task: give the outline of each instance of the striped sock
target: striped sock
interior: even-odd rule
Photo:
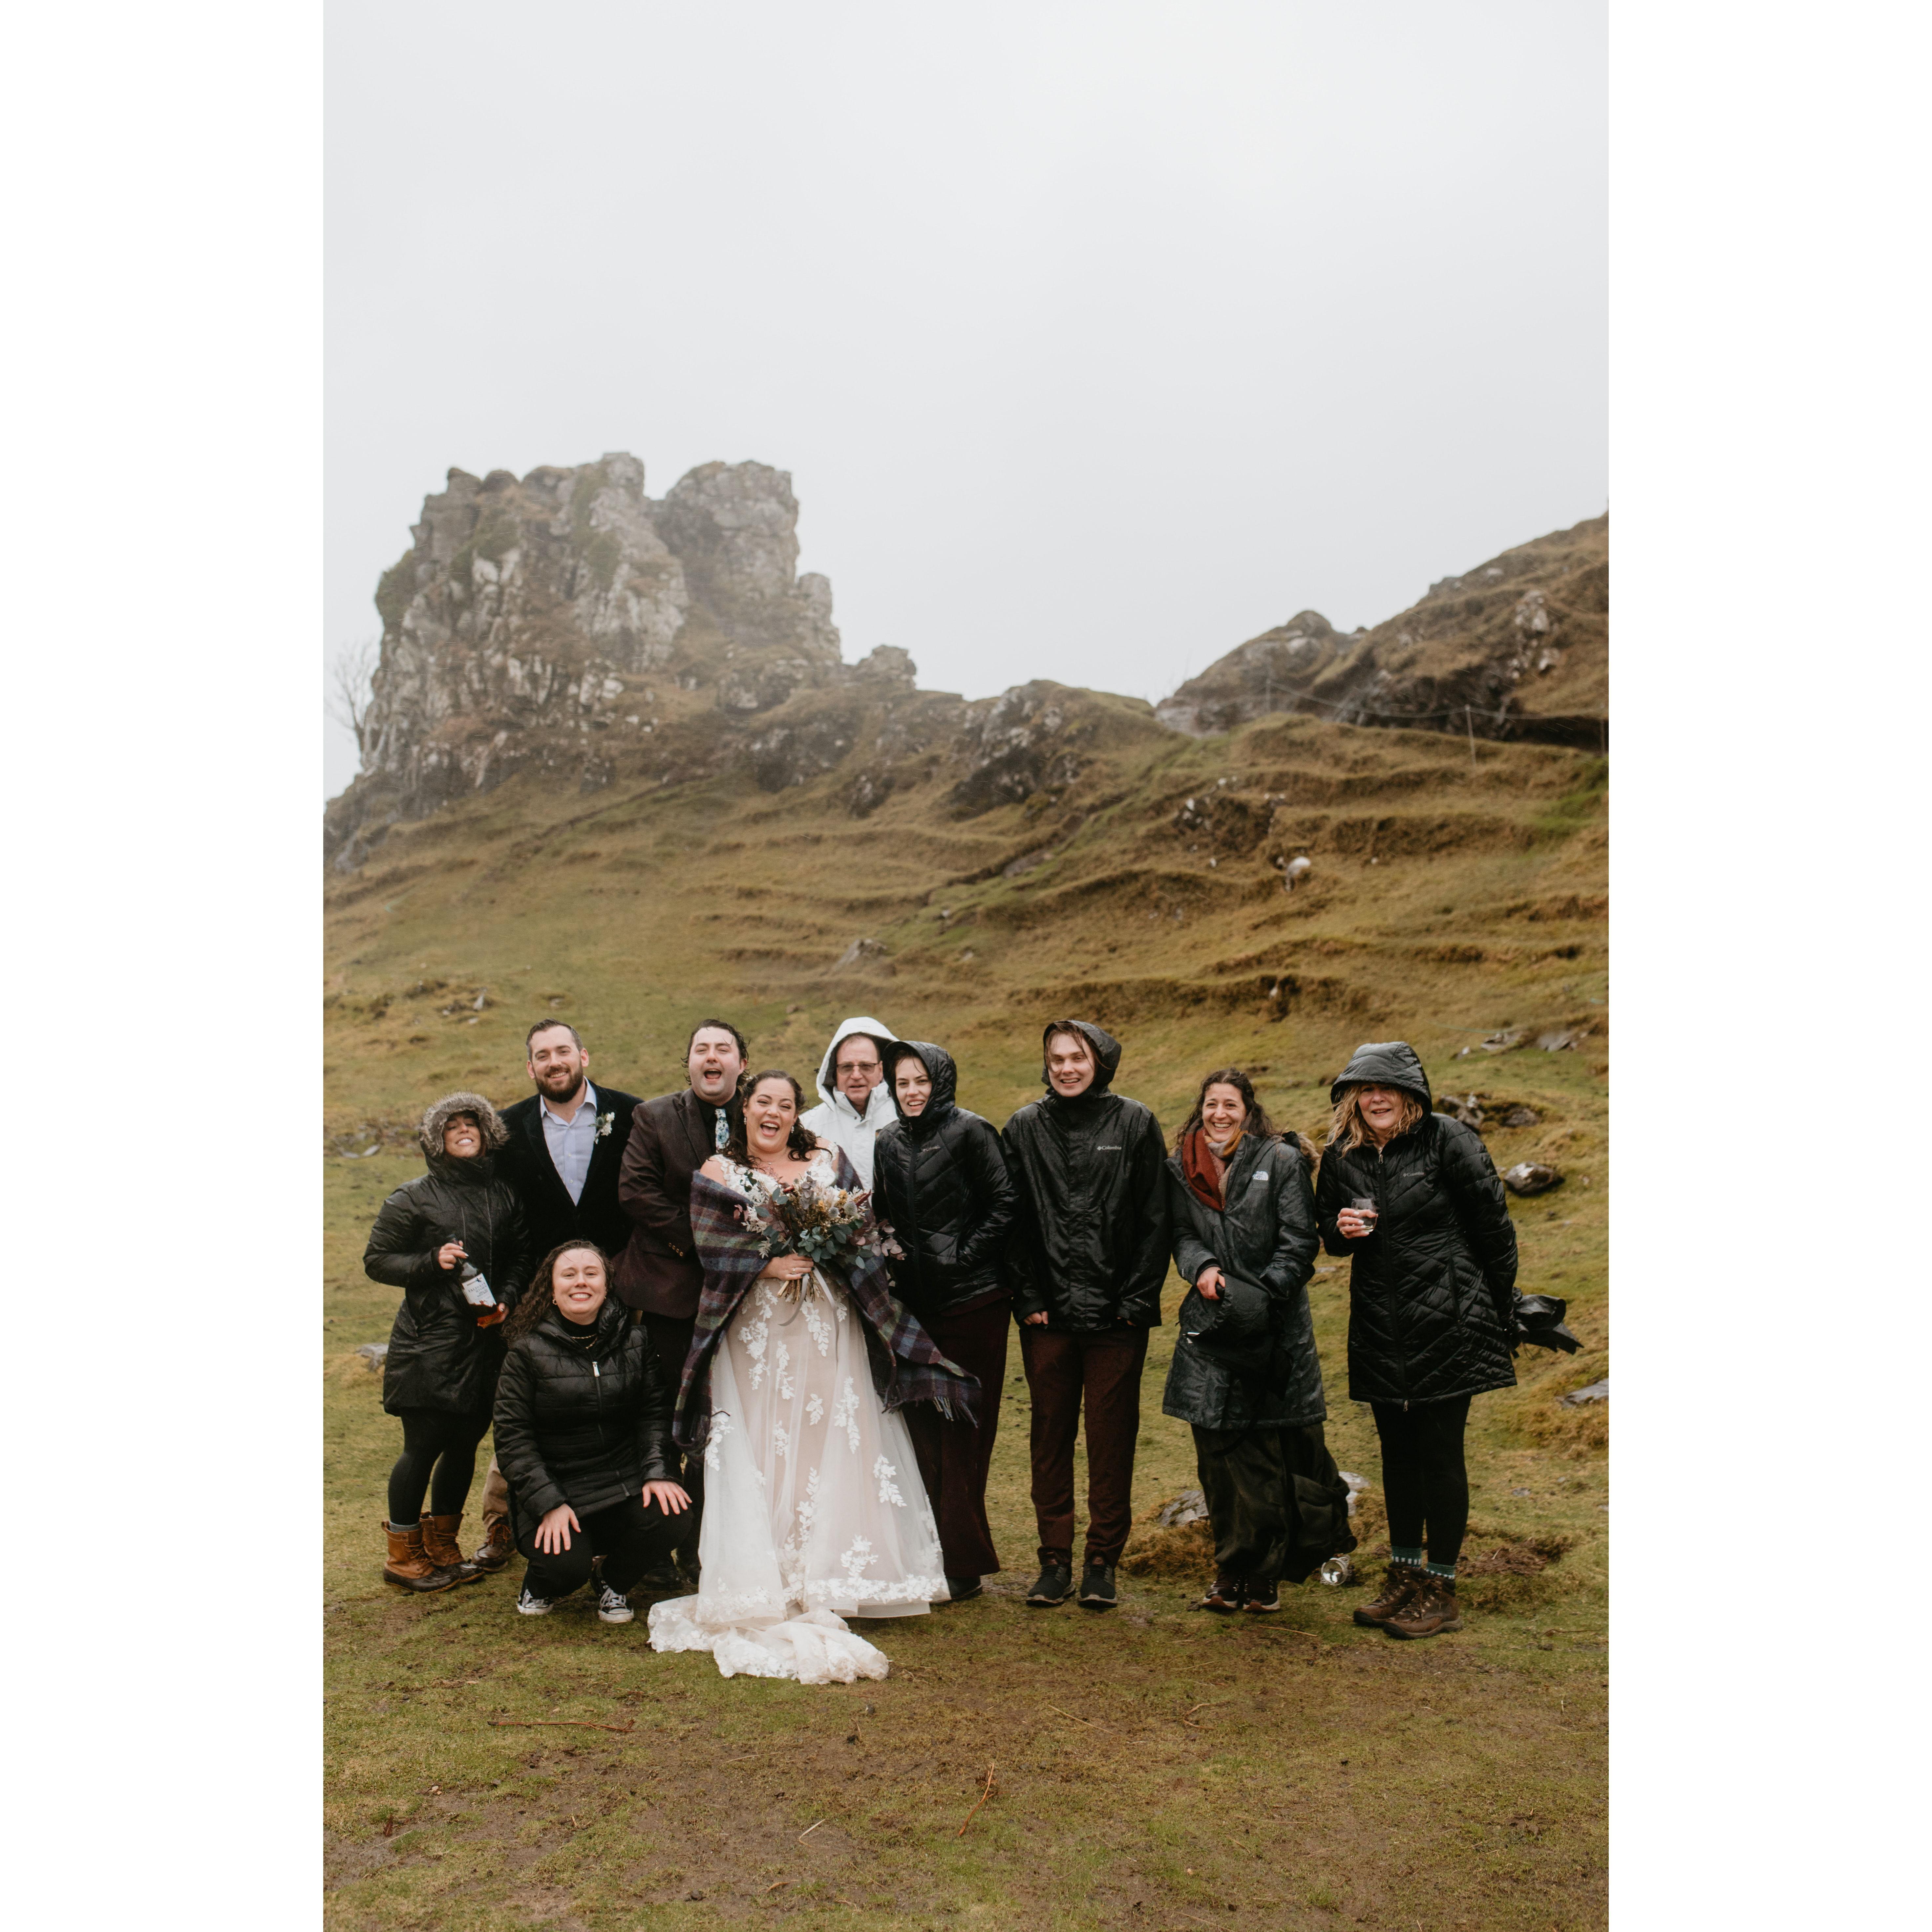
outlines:
[[[1424,1566],[1424,1552],[1421,1547],[1410,1548],[1392,1545],[1390,1560],[1394,1562],[1420,1568]]]
[[[1456,1576],[1456,1566],[1454,1563],[1442,1564],[1431,1562],[1426,1565],[1426,1572],[1430,1575],[1447,1580],[1454,1581]]]

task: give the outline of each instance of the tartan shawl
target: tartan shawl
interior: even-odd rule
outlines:
[[[680,1390],[673,1436],[687,1450],[704,1446],[712,1416],[710,1390],[711,1356],[754,1280],[768,1264],[739,1210],[756,1206],[746,1196],[713,1181],[700,1171],[693,1175],[690,1212],[696,1252],[704,1268],[704,1288]],[[875,1389],[887,1410],[921,1401],[932,1402],[943,1415],[976,1420],[975,1398],[981,1392],[977,1378],[943,1355],[922,1325],[892,1292],[890,1275],[876,1250],[866,1250],[854,1260],[820,1269],[845,1289],[862,1320]],[[860,1193],[860,1179],[844,1152],[836,1152],[836,1185]]]

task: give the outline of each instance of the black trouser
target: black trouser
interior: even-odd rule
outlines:
[[[578,1513],[579,1529],[570,1532],[570,1547],[552,1555],[539,1552],[535,1542],[538,1524],[532,1522],[517,1539],[517,1546],[529,1562],[524,1583],[534,1596],[553,1600],[569,1594],[590,1580],[593,1557],[604,1557],[604,1582],[621,1594],[628,1594],[648,1570],[668,1554],[682,1526],[682,1517],[668,1516],[654,1502],[647,1505],[634,1496],[622,1503],[592,1514]]]
[[[696,1565],[703,1499],[704,1463],[702,1450],[683,1453],[682,1472],[676,1466],[679,1453],[674,1444],[669,1446],[672,1465],[668,1479],[678,1482],[691,1498],[691,1508],[675,1519],[677,1533],[670,1549],[690,1567]],[[695,1317],[680,1318],[640,1311],[638,1316],[658,1356],[662,1371],[674,1394],[680,1388],[682,1371],[694,1330]]]
[[[440,1516],[460,1514],[473,1479],[476,1448],[490,1426],[491,1414],[487,1408],[470,1415],[418,1408],[400,1411],[404,1440],[404,1451],[393,1466],[388,1481],[388,1521],[412,1525],[419,1520],[428,1490],[430,1514]]]
[[[1456,1562],[1468,1525],[1469,1494],[1464,1454],[1464,1436],[1471,1398],[1465,1397],[1408,1406],[1376,1402],[1372,1406],[1381,1442],[1384,1490],[1392,1546],[1414,1549],[1426,1546],[1430,1563],[1450,1566]]]

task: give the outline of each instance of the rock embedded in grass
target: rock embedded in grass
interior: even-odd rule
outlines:
[[[1545,1165],[1524,1161],[1504,1172],[1501,1177],[1506,1186],[1519,1196],[1527,1196],[1540,1193],[1562,1184],[1563,1177],[1558,1170]]]

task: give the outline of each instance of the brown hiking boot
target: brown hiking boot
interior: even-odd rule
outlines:
[[[479,1572],[494,1573],[503,1568],[516,1551],[507,1516],[485,1520],[485,1539],[469,1561]]]
[[[1462,1630],[1463,1626],[1458,1612],[1454,1580],[1424,1573],[1421,1586],[1404,1609],[1384,1624],[1384,1628],[1390,1636],[1403,1639],[1425,1637]]]
[[[423,1528],[421,1523],[406,1531],[398,1532],[385,1522],[384,1526],[388,1539],[388,1558],[382,1572],[384,1581],[412,1592],[433,1592],[451,1587],[457,1580],[454,1576],[430,1560],[425,1554]]]
[[[451,1572],[452,1582],[464,1583],[481,1580],[482,1572],[464,1557],[457,1539],[462,1520],[461,1512],[444,1515],[424,1515],[421,1520],[423,1552],[432,1563]]]
[[[1365,1628],[1385,1628],[1390,1618],[1402,1610],[1417,1593],[1426,1574],[1420,1567],[1406,1563],[1391,1562],[1386,1572],[1382,1591],[1376,1598],[1354,1610],[1353,1622]]]

